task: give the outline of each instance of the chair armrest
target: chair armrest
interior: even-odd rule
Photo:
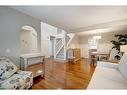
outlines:
[[[118,64],[113,63],[109,62],[98,61],[97,63],[97,67],[104,67],[113,68],[117,69],[118,68]]]

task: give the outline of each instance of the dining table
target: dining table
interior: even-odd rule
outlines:
[[[103,59],[108,60],[110,55],[110,53],[108,52],[91,52],[90,55],[90,62],[94,64],[98,61],[102,60],[101,59],[101,58],[105,58]]]

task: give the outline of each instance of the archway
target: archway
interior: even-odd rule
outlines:
[[[20,39],[20,54],[26,54],[33,53],[37,53],[38,49],[37,37],[37,33],[35,29],[33,27],[29,26],[23,26],[22,28],[21,26]]]

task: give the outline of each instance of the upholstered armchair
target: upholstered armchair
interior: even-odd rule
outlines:
[[[26,71],[19,71],[16,66],[9,58],[5,57],[0,57],[0,89],[27,89],[31,87],[33,83],[33,76],[32,72]]]

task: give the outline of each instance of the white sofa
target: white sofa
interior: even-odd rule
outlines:
[[[97,62],[97,66],[90,82],[87,89],[127,89],[127,54],[124,54],[121,59],[119,63],[119,64],[112,63],[108,62]]]

